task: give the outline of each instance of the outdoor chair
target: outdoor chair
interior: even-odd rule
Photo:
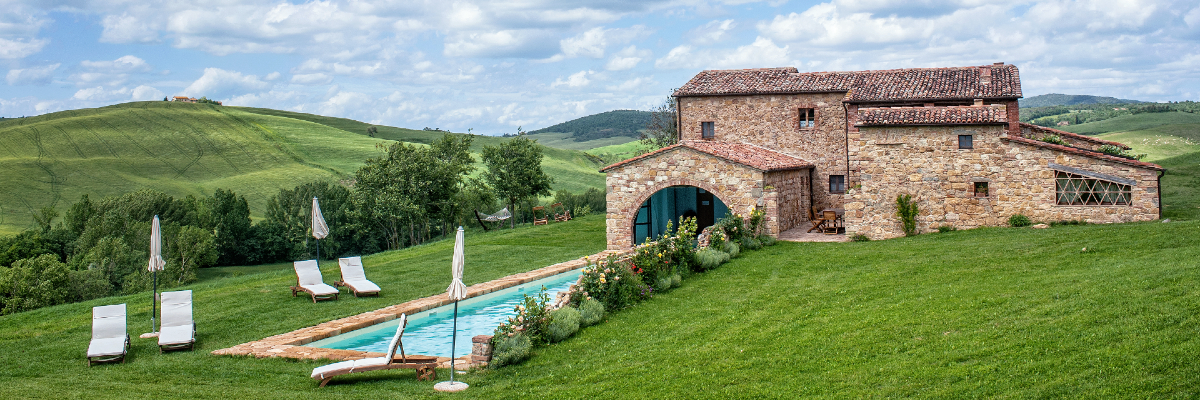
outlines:
[[[389,345],[386,356],[344,361],[315,368],[310,375],[312,379],[320,381],[319,387],[324,387],[333,377],[360,372],[396,369],[416,369],[418,380],[425,380],[432,381],[436,380],[436,373],[434,369],[438,358],[430,356],[405,356],[401,339],[407,322],[406,314],[401,314],[397,330]],[[400,348],[400,357],[396,357],[396,348]]]
[[[822,211],[823,217],[822,219],[825,221],[825,226],[823,230],[823,233],[831,235],[838,234],[839,230],[838,223],[839,219],[835,211],[829,210]]]
[[[356,256],[347,258],[338,258],[341,276],[341,280],[334,283],[335,286],[342,287],[348,287],[354,294],[357,297],[368,295],[378,295],[381,289],[374,283],[366,279],[361,257]]]
[[[192,315],[192,290],[161,292],[161,327],[158,340],[161,353],[168,350],[194,349],[196,328]]]
[[[127,331],[126,304],[113,305],[93,307],[92,337],[87,352],[88,363],[89,367],[94,363],[118,361],[123,362],[128,350],[130,340]]]
[[[556,221],[563,222],[570,220],[572,218],[569,210],[560,202],[555,204],[551,205],[551,210],[554,215]]]
[[[324,283],[323,279],[316,260],[294,261],[294,267],[297,277],[297,285],[291,287],[292,294],[294,298],[299,292],[304,292],[310,294],[314,303],[320,300],[337,299],[339,291],[334,287]]]
[[[537,206],[532,208],[533,215],[534,219],[533,224],[536,225],[544,225],[548,224],[547,211],[546,213],[543,206]]]
[[[823,232],[826,224],[826,222],[823,216],[818,216],[817,211],[817,207],[813,207],[809,209],[809,213],[810,221],[813,224],[807,232],[810,233],[816,230]]]

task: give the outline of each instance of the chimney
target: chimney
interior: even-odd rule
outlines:
[[[980,79],[980,84],[985,85],[990,84],[991,78],[991,73],[992,71],[990,66],[979,67]]]
[[[973,106],[978,107],[980,107],[984,105],[983,100],[981,99],[974,99],[974,103]]]

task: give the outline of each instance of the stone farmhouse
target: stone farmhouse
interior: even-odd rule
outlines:
[[[926,233],[944,225],[965,228],[1004,225],[1013,214],[1023,214],[1035,221],[1082,220],[1099,223],[1153,220],[1160,217],[1159,180],[1165,169],[1157,165],[1111,154],[1113,149],[1130,149],[1123,144],[1019,122],[1018,102],[1022,92],[1017,66],[1000,63],[981,66],[840,72],[799,73],[795,68],[702,71],[673,94],[678,109],[679,143],[605,167],[607,191],[607,237],[609,249],[623,249],[663,232],[667,221],[694,215],[702,229],[730,212],[746,215],[756,207],[766,212],[766,228],[771,236],[795,229],[808,230],[811,208],[844,210],[844,233],[882,239],[904,235],[896,214],[895,198],[909,193],[919,206],[918,229]]]

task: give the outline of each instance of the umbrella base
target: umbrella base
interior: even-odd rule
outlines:
[[[438,391],[445,392],[458,392],[466,389],[470,386],[464,382],[452,381],[443,381],[435,384],[434,389]]]
[[[159,337],[159,333],[157,332],[148,332],[150,333],[145,333],[140,335],[139,338],[144,338],[142,339],[151,338],[155,338]]]

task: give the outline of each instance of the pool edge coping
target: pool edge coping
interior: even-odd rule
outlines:
[[[212,355],[253,356],[259,358],[285,358],[309,360],[327,359],[341,361],[383,356],[383,353],[309,347],[305,344],[396,319],[402,313],[410,315],[423,311],[453,303],[443,294],[437,294],[335,320],[219,350],[211,351]],[[625,252],[616,250],[606,250],[591,255],[473,285],[467,288],[467,298],[471,298],[584,267],[591,260],[597,260]],[[438,357],[439,362],[449,361],[448,357]]]

